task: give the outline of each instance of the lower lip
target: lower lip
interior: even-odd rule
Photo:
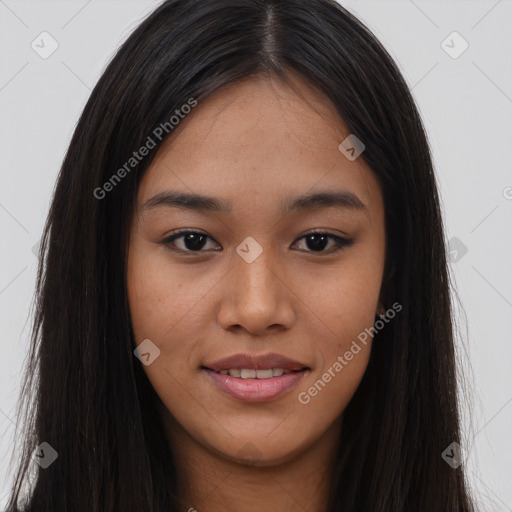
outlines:
[[[223,391],[234,398],[246,402],[260,402],[273,400],[281,396],[296,386],[302,377],[306,374],[307,370],[287,373],[280,376],[266,379],[244,379],[218,373],[212,370],[205,369],[206,373],[213,382]]]

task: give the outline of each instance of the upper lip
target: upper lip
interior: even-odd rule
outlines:
[[[309,368],[305,364],[276,353],[271,353],[263,355],[237,354],[218,360],[214,362],[205,364],[204,367],[218,372],[219,371],[233,369],[253,369],[258,370],[276,368],[281,368],[287,370],[300,370]]]

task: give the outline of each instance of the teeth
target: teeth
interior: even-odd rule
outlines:
[[[257,370],[255,371],[256,375],[256,378],[261,379],[267,379],[272,377],[273,376],[272,371],[272,369],[267,369],[265,370]]]
[[[266,379],[274,377],[278,377],[286,373],[290,373],[290,370],[285,370],[281,368],[273,368],[269,369],[258,370],[252,369],[236,369],[222,370],[218,373],[244,379]]]

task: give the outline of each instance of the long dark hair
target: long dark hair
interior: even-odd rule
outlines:
[[[366,145],[362,157],[380,179],[386,207],[387,263],[383,284],[385,308],[397,301],[403,310],[376,335],[366,375],[344,413],[343,433],[330,490],[328,512],[456,512],[472,510],[462,465],[454,469],[442,457],[443,450],[460,439],[450,286],[440,205],[430,150],[420,116],[406,84],[390,55],[363,24],[333,0],[167,0],[147,17],[120,48],[96,85],[78,123],[61,169],[42,240],[37,285],[33,334],[18,411],[18,423],[24,418],[26,434],[8,510],[113,512],[181,511],[176,486],[178,469],[158,415],[158,398],[136,358],[126,290],[126,262],[129,231],[138,185],[164,138],[152,137],[156,147],[118,180],[111,179],[160,126],[166,126],[164,134],[173,133],[168,120],[183,105],[202,101],[219,88],[258,75],[276,76],[289,85],[292,72],[331,101],[346,126]],[[44,441],[56,450],[59,459],[46,470],[34,464],[33,452]]]

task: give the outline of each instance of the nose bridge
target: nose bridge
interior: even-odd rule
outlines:
[[[246,258],[238,252],[249,247],[250,251],[255,251],[256,249],[250,246],[250,242],[241,244],[237,251],[238,255],[235,259],[234,269],[234,275],[237,291],[237,300],[243,299],[254,309],[270,309],[271,305],[275,307],[277,301],[278,285],[274,270],[275,262],[270,249],[261,247],[261,251],[253,261]]]
[[[253,242],[249,241],[248,245],[240,244],[234,257],[232,270],[229,274],[229,293],[224,296],[219,320],[225,328],[235,325],[241,326],[252,332],[262,331],[268,327],[277,324],[289,326],[293,315],[287,292],[282,283],[282,277],[278,277],[279,269],[276,265],[276,259],[269,248],[260,246],[259,254],[253,259],[257,248]],[[252,257],[247,257],[252,250]],[[243,249],[249,249],[244,254]]]

